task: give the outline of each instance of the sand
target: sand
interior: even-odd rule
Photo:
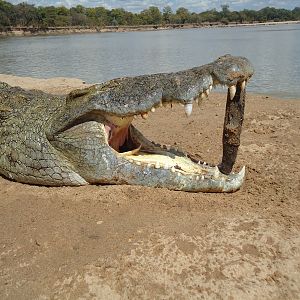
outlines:
[[[300,166],[300,100],[281,100],[265,96],[248,94],[242,141],[236,166],[237,170],[245,164],[247,168],[247,178],[242,190],[232,194],[191,193],[133,186],[119,185],[49,188],[16,183],[0,177],[0,299],[300,299],[300,191],[299,186]],[[174,109],[161,109],[151,115],[147,121],[140,119],[134,121],[136,125],[147,136],[157,142],[180,145],[183,149],[200,156],[203,160],[217,163],[221,156],[221,142],[225,95],[214,93],[199,109],[195,107],[191,117],[186,119],[182,106]],[[77,86],[84,86],[83,82],[74,79],[34,80],[1,75],[0,80],[30,88],[36,87],[55,93],[64,93]]]

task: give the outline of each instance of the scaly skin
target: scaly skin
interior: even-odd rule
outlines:
[[[72,186],[101,183],[122,184],[122,183],[189,191],[222,192],[232,192],[240,188],[244,179],[244,169],[238,174],[230,174],[235,161],[240,139],[245,97],[245,83],[253,74],[253,68],[247,59],[226,55],[208,65],[174,73],[148,75],[115,79],[86,89],[73,91],[66,98],[47,94],[40,91],[27,91],[0,83],[0,174],[15,181],[32,184],[54,186],[68,185]],[[182,152],[157,145],[147,140],[131,123],[133,117],[141,114],[145,119],[147,111],[175,102],[184,104],[188,115],[191,113],[192,103],[207,95],[211,87],[218,84],[228,85],[227,105],[223,141],[223,159],[219,169],[197,161]]]

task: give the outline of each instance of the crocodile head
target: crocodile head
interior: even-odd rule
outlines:
[[[175,190],[217,192],[233,192],[240,188],[244,180],[245,168],[236,174],[231,172],[236,159],[242,125],[247,81],[253,74],[253,68],[246,58],[226,55],[209,64],[184,71],[115,79],[102,84],[98,84],[85,89],[72,91],[54,110],[48,112],[50,119],[42,120],[42,139],[46,139],[46,143],[34,155],[45,161],[45,154],[48,160],[54,160],[51,166],[40,167],[39,172],[47,170],[46,177],[36,173],[20,177],[15,170],[4,168],[4,159],[0,160],[0,173],[19,181],[37,184],[54,185],[74,185],[106,183],[111,184],[131,184],[155,187],[164,187]],[[218,167],[198,160],[188,154],[171,147],[157,144],[148,140],[131,122],[138,115],[147,120],[148,112],[178,103],[183,104],[188,117],[192,112],[193,104],[200,101],[208,95],[212,88],[218,85],[227,85],[228,89],[223,138],[223,157]],[[27,150],[23,146],[22,153]],[[34,111],[33,104],[30,109]],[[47,153],[41,154],[46,149]],[[31,133],[31,139],[35,139]]]

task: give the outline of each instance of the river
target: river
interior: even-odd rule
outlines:
[[[0,39],[0,73],[43,78],[58,77],[74,77],[82,79],[89,83],[102,82],[116,77],[152,73],[176,71],[208,63],[222,55],[228,53],[249,58],[257,71],[247,87],[251,92],[274,95],[283,98],[300,98],[300,24],[294,25],[281,25],[223,28],[213,28],[136,32],[81,34],[54,36],[13,37]]]

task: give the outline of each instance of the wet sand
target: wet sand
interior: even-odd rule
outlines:
[[[300,299],[300,184],[300,100],[283,100],[265,96],[249,94],[246,103],[246,111],[241,145],[235,170],[246,164],[247,178],[242,190],[232,194],[190,193],[135,186],[119,185],[49,188],[16,183],[0,177],[0,299]],[[140,118],[134,121],[136,125],[147,137],[161,143],[176,145],[212,163],[217,163],[221,157],[223,119],[225,108],[225,94],[212,93],[200,108],[195,107],[191,118],[186,118],[182,107],[160,109],[150,115],[147,121]],[[38,88],[54,93],[65,93],[76,87],[87,86],[75,79],[55,79],[43,81],[0,75],[0,80],[28,88]]]

